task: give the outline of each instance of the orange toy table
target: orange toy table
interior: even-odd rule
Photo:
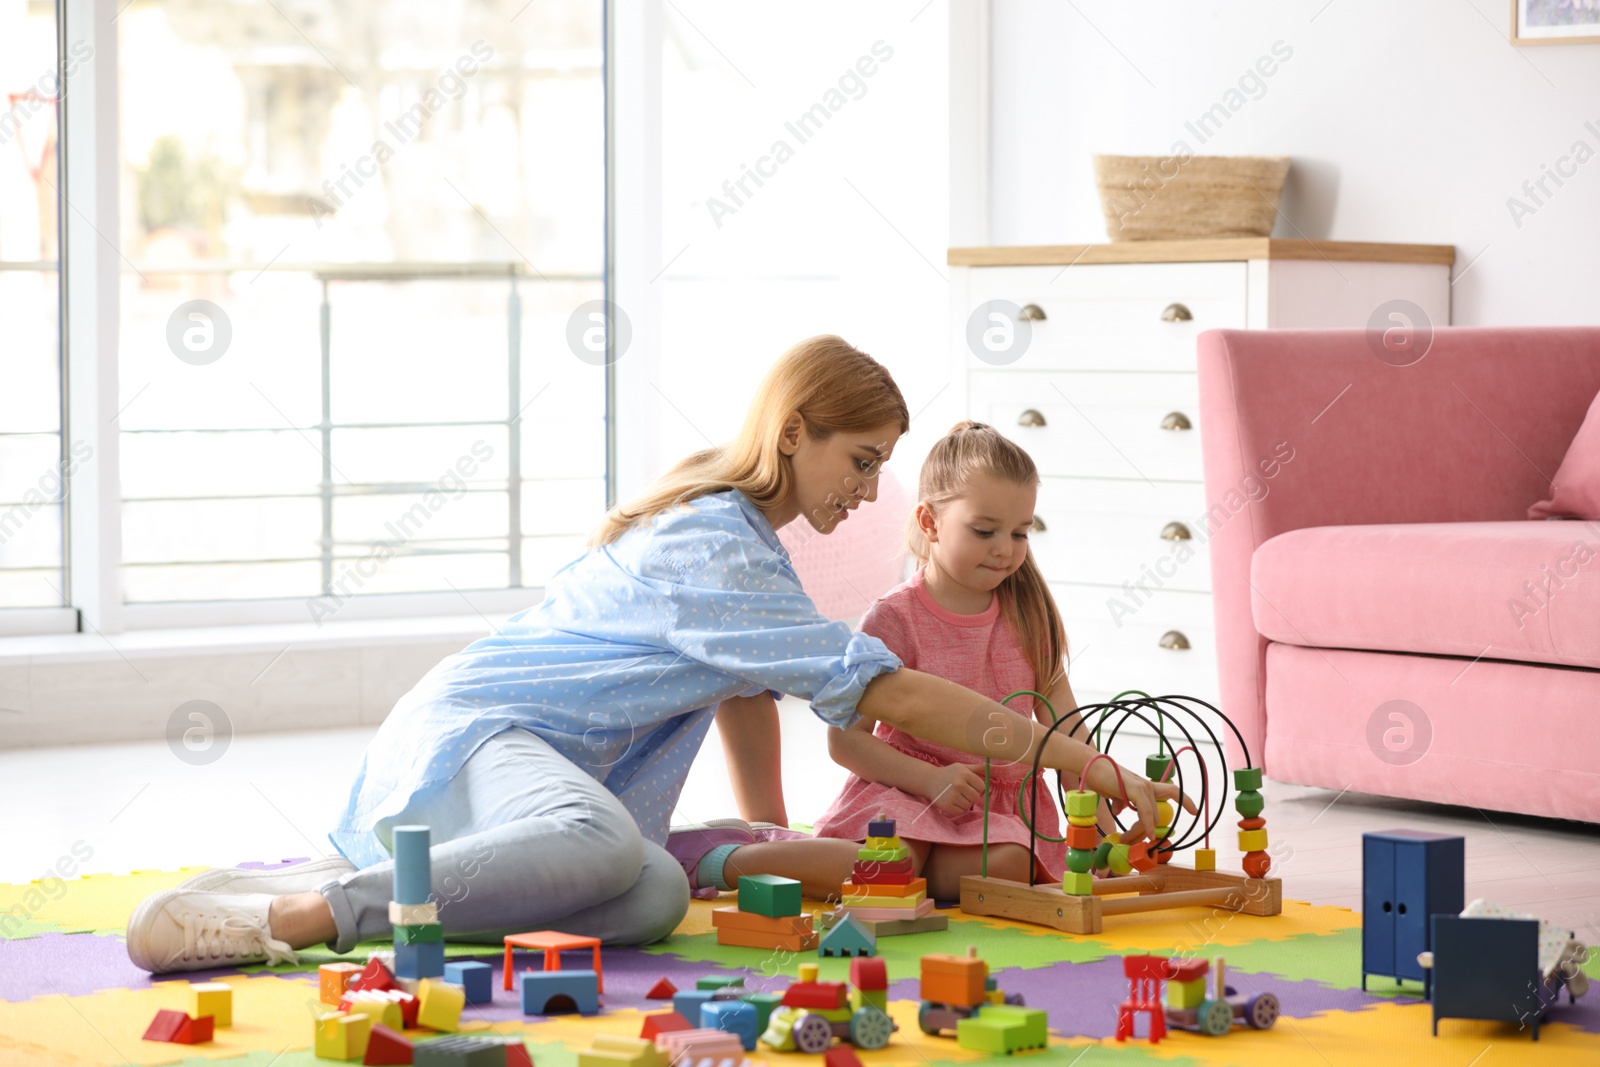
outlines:
[[[600,939],[573,935],[552,931],[539,931],[505,936],[504,982],[502,987],[509,992],[513,987],[513,949],[518,948],[544,950],[543,970],[549,971],[560,970],[560,952],[592,948],[593,956],[593,968],[597,975],[597,991],[603,993],[603,977],[600,944]]]

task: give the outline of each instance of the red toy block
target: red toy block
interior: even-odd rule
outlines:
[[[783,1007],[808,1008],[826,1010],[835,1010],[847,1005],[848,992],[845,983],[815,982],[796,982],[791,985],[785,993],[782,1002]]]
[[[506,1044],[506,1067],[534,1067],[534,1062],[523,1040],[517,1039]]]
[[[867,991],[887,990],[888,985],[886,962],[882,957],[866,958],[859,957],[851,959],[849,975],[849,984],[858,990]]]
[[[418,1017],[420,1010],[420,1000],[415,996],[400,989],[393,989],[384,991],[389,997],[399,1003],[402,1013],[403,1026],[408,1029],[418,1026]]]
[[[175,1010],[163,1009],[158,1011],[143,1036],[143,1040],[170,1042],[175,1040],[175,1036],[190,1018],[185,1013]]]
[[[367,1065],[408,1065],[413,1063],[413,1046],[412,1042],[392,1029],[381,1024],[376,1024],[372,1027],[363,1063]]]
[[[910,882],[915,876],[910,858],[901,861],[887,862],[878,861],[857,863],[853,866],[851,882],[857,884],[904,884]]]
[[[694,1029],[694,1025],[677,1011],[671,1011],[646,1015],[640,1033],[640,1037],[654,1042],[662,1033]]]
[[[646,994],[646,999],[671,1000],[678,991],[676,986],[667,978],[663,977],[656,982]]]
[[[1186,959],[1172,958],[1162,970],[1161,977],[1168,981],[1181,983],[1195,980],[1204,976],[1209,972],[1209,961],[1202,959]]]
[[[864,1067],[853,1048],[845,1043],[826,1050],[824,1056],[824,1067]]]
[[[215,1018],[209,1015],[195,1018],[183,1012],[170,1009],[163,1009],[158,1011],[152,1022],[143,1035],[143,1039],[185,1044],[195,1044],[213,1041]]]
[[[400,988],[393,974],[381,960],[371,959],[359,975],[350,981],[348,988],[356,990],[372,990],[385,991]]]

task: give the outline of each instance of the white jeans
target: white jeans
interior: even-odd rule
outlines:
[[[601,938],[604,944],[646,944],[669,935],[688,911],[689,887],[682,867],[664,848],[644,839],[635,821],[614,794],[531,732],[515,727],[486,740],[446,786],[419,794],[403,812],[380,821],[374,832],[388,851],[395,825],[428,825],[431,830],[431,882],[445,934],[452,941],[499,943],[506,934],[546,929]],[[332,909],[338,936],[328,947],[345,954],[362,941],[393,936],[387,907],[393,896],[393,861],[386,861],[330,881],[318,888]]]

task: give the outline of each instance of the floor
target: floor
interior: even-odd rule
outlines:
[[[164,741],[0,751],[0,818],[6,847],[0,850],[0,882],[21,882],[45,877],[53,868],[89,873],[220,865],[330,853],[324,833],[340,810],[371,728],[236,736],[219,759],[201,767],[179,760]],[[1360,836],[1366,830],[1406,827],[1459,834],[1466,838],[1467,899],[1480,896],[1566,924],[1590,945],[1600,945],[1600,824],[1567,823],[1268,782],[1264,789],[1274,865],[1288,898],[1360,909]],[[781,706],[786,791],[791,819],[801,822],[820,813],[837,791],[844,772],[827,759],[823,729],[803,702],[789,699]],[[690,775],[674,821],[694,821],[736,814],[725,778],[721,749],[713,730]],[[1218,866],[1238,868],[1229,833],[1217,834]],[[1142,766],[1140,740],[1129,739],[1134,751],[1113,753],[1124,765]]]

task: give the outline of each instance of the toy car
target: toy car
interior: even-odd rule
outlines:
[[[817,982],[818,964],[801,964],[799,970],[801,979],[788,988],[779,1007],[773,1011],[759,1040],[777,1051],[799,1051],[812,1054],[825,1053],[836,1037],[863,1049],[874,1050],[885,1047],[897,1026],[884,1011],[875,1005],[863,1003],[859,992],[852,992],[848,983]]]

